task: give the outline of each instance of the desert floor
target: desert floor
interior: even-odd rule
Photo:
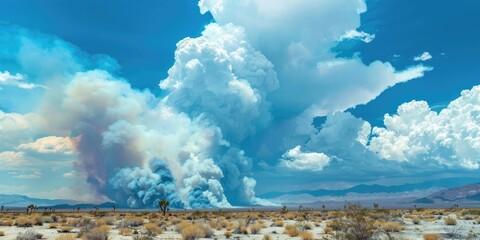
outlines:
[[[0,239],[53,239],[62,240],[85,239],[89,240],[114,239],[271,239],[424,239],[480,239],[480,209],[425,209],[387,210],[383,209],[371,210],[364,209],[359,206],[351,205],[346,210],[338,211],[303,210],[291,211],[221,211],[217,210],[209,211],[170,212],[165,216],[157,212],[115,212],[106,210],[87,212],[38,212],[33,214],[6,212],[0,213]]]

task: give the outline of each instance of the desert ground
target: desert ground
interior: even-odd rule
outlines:
[[[301,239],[305,240],[314,239],[419,239],[431,240],[440,239],[480,239],[480,209],[403,209],[397,210],[381,209],[369,210],[357,205],[353,204],[342,210],[318,210],[306,209],[266,211],[253,209],[238,211],[231,210],[187,211],[174,211],[168,212],[165,217],[161,212],[148,211],[142,212],[102,210],[98,211],[72,212],[39,212],[28,214],[24,212],[0,212],[0,239],[17,239],[21,240],[38,239],[72,240],[77,239],[95,240],[116,239],[234,239]]]

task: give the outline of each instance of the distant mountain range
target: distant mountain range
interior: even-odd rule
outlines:
[[[33,198],[23,195],[18,195],[14,194],[10,195],[4,194],[0,194],[0,206],[4,206],[6,208],[23,208],[31,204],[37,205],[40,209],[45,207],[59,209],[78,209],[76,208],[85,209],[94,209],[95,207],[104,208],[112,208],[113,204],[117,208],[126,208],[125,206],[121,206],[117,204],[110,202],[99,204],[80,203],[75,201],[63,199],[47,199]]]
[[[425,203],[448,202],[454,202],[456,203],[461,202],[476,201],[480,201],[480,182],[475,184],[470,184],[454,188],[443,190],[429,195],[423,198],[418,199],[414,202],[421,203]]]
[[[4,194],[0,194],[0,205],[6,207],[25,207],[31,204],[33,204],[39,206],[52,206],[62,204],[77,204],[79,203],[71,200],[59,199],[52,199],[54,200],[49,199],[31,198],[27,196],[23,195],[18,195],[14,194],[10,195]]]
[[[259,195],[259,197],[269,199],[277,198],[286,195],[302,195],[306,194],[312,196],[318,197],[323,196],[344,196],[350,193],[363,193],[367,194],[380,193],[398,193],[418,190],[427,189],[434,187],[443,188],[452,188],[461,186],[475,182],[480,182],[480,179],[476,178],[453,178],[449,179],[441,179],[422,182],[421,183],[386,186],[375,184],[371,185],[363,184],[355,186],[350,188],[338,190],[328,190],[324,189],[310,190],[303,190],[287,192],[270,192],[263,194]]]

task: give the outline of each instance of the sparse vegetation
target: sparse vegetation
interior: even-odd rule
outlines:
[[[456,225],[457,223],[457,219],[453,217],[446,217],[444,220],[445,225]]]
[[[432,233],[427,233],[423,235],[423,239],[426,240],[441,240],[442,238],[440,234]]]

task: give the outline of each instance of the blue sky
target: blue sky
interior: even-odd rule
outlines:
[[[211,207],[256,204],[276,204],[255,195],[271,191],[287,191],[324,188],[342,188],[364,183],[400,184],[478,175],[480,150],[476,143],[480,134],[480,122],[477,118],[480,107],[480,76],[475,59],[480,50],[478,43],[480,35],[475,26],[480,17],[476,10],[480,4],[473,1],[414,1],[344,0],[338,1],[292,0],[273,5],[271,0],[237,2],[232,0],[172,1],[93,1],[71,2],[56,0],[46,2],[0,0],[0,159],[2,163],[0,193],[18,193],[50,198],[67,198],[73,196],[84,201],[114,201],[134,207],[152,206],[159,198],[167,198],[178,207]]]

